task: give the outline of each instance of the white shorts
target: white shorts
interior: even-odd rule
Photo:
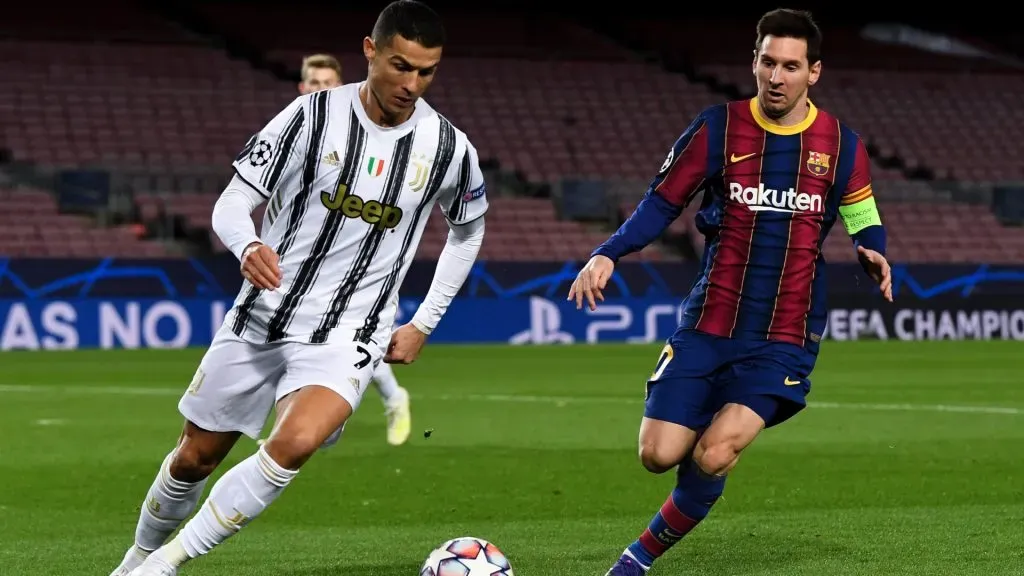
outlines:
[[[320,344],[289,342],[270,344],[255,344],[239,338],[225,325],[220,328],[203,358],[193,380],[179,402],[179,410],[184,417],[202,429],[220,432],[237,431],[257,440],[277,400],[292,392],[309,385],[320,385],[335,391],[356,410],[382,356],[380,347],[353,342],[339,342]]]

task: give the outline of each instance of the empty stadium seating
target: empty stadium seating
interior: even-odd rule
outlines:
[[[892,203],[883,208],[883,216],[890,224],[889,229],[894,231],[892,245],[893,258],[897,261],[932,263],[950,262],[965,263],[969,262],[1018,263],[1024,261],[1024,229],[1001,226],[987,206],[977,206],[962,204],[939,205],[932,203]]]
[[[35,160],[50,165],[125,164],[164,166],[177,164],[224,165],[237,153],[249,135],[268,120],[293,97],[281,82],[215,49],[189,45],[136,45],[0,41],[0,121],[5,127],[3,145],[11,149],[16,159]]]
[[[24,40],[94,42],[168,43],[185,43],[199,40],[196,36],[188,33],[181,27],[132,0],[104,0],[101,6],[91,3],[62,3],[57,10],[54,5],[28,2],[18,3],[17,8],[5,9],[0,24],[0,37],[12,37]]]
[[[161,243],[139,240],[137,231],[130,226],[109,228],[96,226],[90,217],[58,213],[56,201],[50,192],[42,190],[1,188],[0,193],[0,204],[5,208],[0,214],[0,255],[7,257],[41,256],[108,257],[166,257],[176,255]]]
[[[485,10],[475,14],[445,14],[446,37],[445,56],[506,57],[545,59],[580,59],[601,61],[634,60],[636,56],[607,37],[552,14],[531,14],[527,11],[511,12]],[[359,7],[333,12],[324,6],[264,5],[258,10],[252,10],[239,3],[209,3],[198,7],[199,17],[225,37],[264,50],[271,56],[287,54],[287,63],[297,67],[302,58],[286,51],[298,49],[306,53],[323,51],[338,54],[361,54],[362,39],[371,33],[377,16],[376,11],[360,11]],[[310,23],[330,20],[331,26],[311,26]]]
[[[7,38],[0,41],[0,144],[17,158],[54,166],[106,165],[181,172],[200,166],[224,170],[245,140],[296,95],[294,84],[240,60],[161,18],[124,2],[111,18],[79,6],[61,11],[65,26],[53,25],[42,6],[17,13],[0,25]],[[482,156],[539,183],[568,177],[606,181],[625,178],[638,183],[624,192],[610,190],[610,200],[628,214],[672,142],[700,109],[727,99],[723,94],[647,63],[596,33],[562,20],[503,16],[449,18],[451,45],[428,100],[470,136]],[[836,113],[887,156],[899,156],[910,167],[930,168],[940,177],[973,180],[1024,179],[1024,114],[1016,103],[1024,85],[1024,76],[993,72],[965,75],[953,64],[903,48],[869,46],[844,31],[830,36],[831,46],[853,48],[853,58],[830,52],[831,65],[813,94],[818,103]],[[985,207],[955,205],[927,184],[906,180],[902,170],[873,166],[883,212],[892,219],[890,246],[895,259],[926,261],[972,260],[1007,261],[1024,258],[1023,231],[1000,227]],[[349,16],[319,31],[295,24],[330,17],[323,9],[271,8],[242,13],[233,5],[203,7],[200,13],[219,35],[262,48],[270,60],[296,69],[303,54],[327,50],[342,56],[346,81],[362,80],[367,66],[357,47],[372,22],[372,15]],[[484,257],[505,259],[584,258],[609,231],[559,219],[551,200],[494,198]],[[164,254],[164,247],[136,240],[133,232],[93,230],[82,217],[57,214],[52,199],[37,192],[4,192],[36,195],[32,201],[13,202],[34,224],[8,214],[0,242],[4,254],[38,252]],[[657,41],[673,38],[672,49],[699,64],[698,70],[750,92],[753,83],[747,66],[734,64],[749,58],[749,31],[710,24],[667,36],[656,32],[667,24],[645,24],[644,38]],[[143,216],[178,215],[200,230],[207,230],[216,189],[179,187],[173,194],[155,179],[133,180]],[[418,256],[437,257],[446,236],[442,218],[433,218]],[[849,260],[855,256],[839,226],[824,246],[828,259]],[[692,225],[692,208],[668,231],[700,246],[702,241]],[[869,71],[849,68],[871,54],[889,54],[885,64]],[[895,60],[933,69],[930,73],[886,70]],[[86,42],[95,38],[74,28],[75,21],[98,37],[117,39],[117,43]],[[637,257],[657,259],[673,256],[653,247]],[[948,234],[948,230],[977,230],[970,234]]]

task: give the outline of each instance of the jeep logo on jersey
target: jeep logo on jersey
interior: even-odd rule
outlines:
[[[378,230],[393,229],[400,223],[403,215],[402,209],[396,206],[383,204],[375,200],[364,201],[361,197],[349,193],[348,188],[345,184],[339,184],[333,195],[325,190],[321,192],[321,202],[328,210],[339,211],[348,218],[360,219],[367,223],[375,226]]]
[[[740,184],[735,182],[729,182],[729,199],[747,206],[752,211],[768,211],[794,213],[799,212],[823,213],[823,200],[821,196],[798,192],[791,188],[782,191],[764,187],[764,183],[759,183],[758,187],[744,187]]]

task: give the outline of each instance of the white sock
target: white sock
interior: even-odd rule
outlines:
[[[627,547],[622,554],[625,555],[632,559],[639,567],[641,567],[644,572],[647,572],[651,567],[640,562]]]
[[[179,566],[189,559],[205,554],[234,534],[256,517],[274,501],[298,472],[285,469],[276,463],[267,453],[264,446],[260,446],[256,453],[229,470],[215,483],[206,501],[195,516],[185,526],[174,540],[155,554],[172,566]]]
[[[142,505],[135,536],[136,547],[146,552],[151,552],[161,547],[167,539],[195,509],[206,485],[206,479],[196,483],[183,482],[175,479],[170,475],[169,467],[174,454],[173,450],[163,461],[157,476],[149,490]]]
[[[390,365],[386,363],[382,362],[373,374],[373,382],[381,396],[384,403],[387,404],[398,395],[401,388]]]

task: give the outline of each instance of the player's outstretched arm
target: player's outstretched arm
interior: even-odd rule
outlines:
[[[577,309],[581,309],[585,301],[590,310],[596,310],[596,301],[604,301],[603,291],[614,271],[614,261],[602,254],[595,254],[578,274],[570,288],[567,300],[571,301],[575,300]]]
[[[416,359],[429,334],[434,330],[447,310],[452,301],[461,289],[471,270],[481,249],[485,230],[483,216],[461,226],[451,223],[445,246],[438,260],[432,282],[427,294],[411,321],[395,331],[385,358],[385,362],[409,364]]]
[[[879,284],[879,288],[884,298],[890,302],[893,302],[891,268],[884,255],[876,251],[865,248],[862,244],[857,247],[859,260],[867,273]]]
[[[886,230],[882,222],[873,193],[870,175],[870,161],[865,147],[859,140],[853,170],[848,184],[840,203],[839,213],[847,232],[852,239],[860,262],[867,274],[879,284],[880,291],[887,301],[893,301],[891,268],[885,256],[887,237]]]
[[[709,171],[707,136],[707,126],[704,114],[700,114],[675,143],[635,210],[609,239],[594,250],[588,263],[580,272],[570,289],[567,299],[576,301],[577,309],[581,308],[585,300],[591,310],[596,309],[596,302],[604,299],[602,291],[613,273],[615,263],[621,258],[644,248],[660,237],[702,187]]]
[[[658,238],[664,231],[681,213],[682,207],[672,204],[652,188],[648,190],[643,199],[631,215],[610,238],[593,251],[591,259],[579,273],[571,288],[567,299],[576,301],[577,309],[581,309],[584,299],[592,311],[596,309],[596,300],[604,301],[602,291],[611,277],[615,263],[619,258],[642,249]]]

